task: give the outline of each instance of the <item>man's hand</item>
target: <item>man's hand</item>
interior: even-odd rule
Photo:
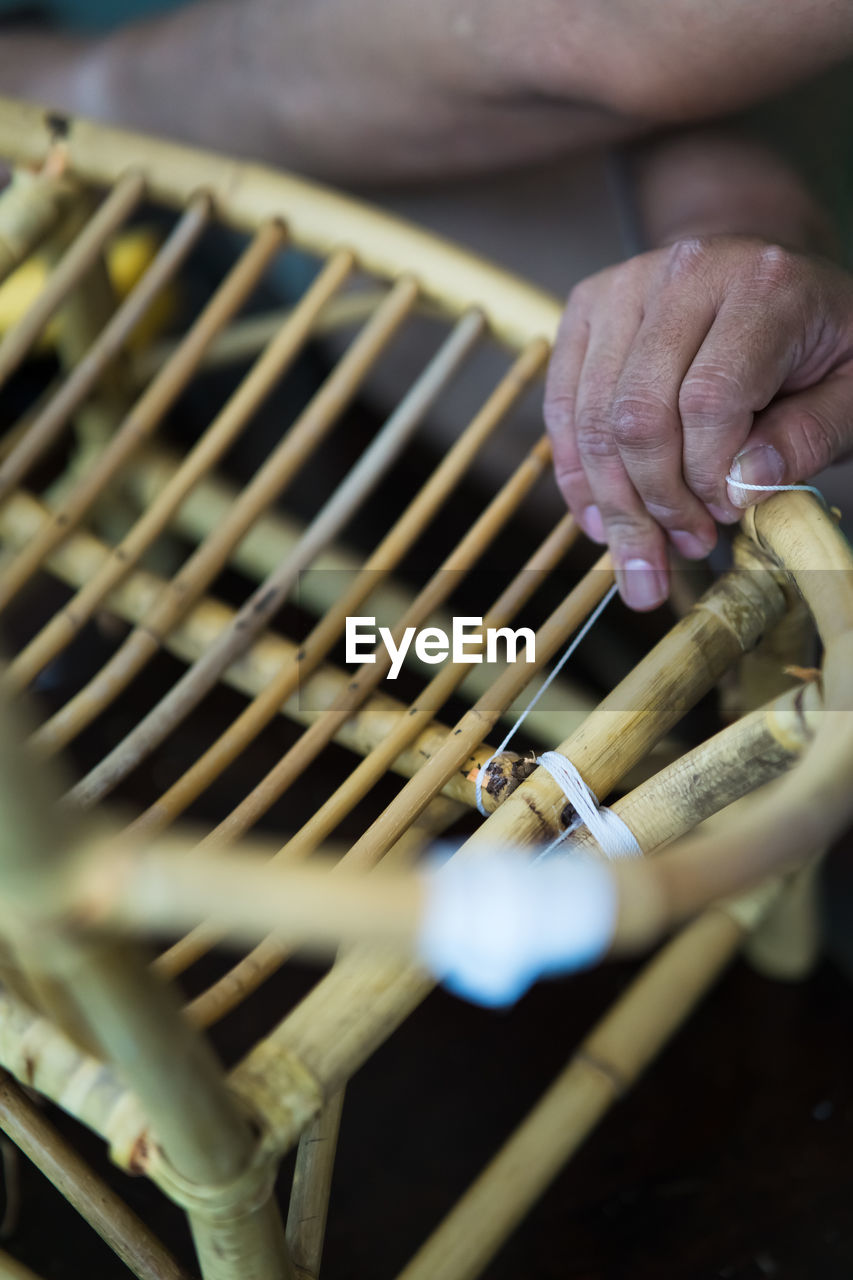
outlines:
[[[721,236],[687,240],[637,257],[586,280],[571,293],[558,335],[546,388],[545,419],[553,444],[557,482],[572,512],[592,539],[610,544],[623,597],[634,609],[652,609],[667,596],[667,539],[687,558],[703,558],[716,543],[715,521],[734,523],[742,509],[767,496],[727,484],[727,476],[752,484],[778,485],[806,480],[853,448],[853,277],[822,259],[795,254],[751,237]]]

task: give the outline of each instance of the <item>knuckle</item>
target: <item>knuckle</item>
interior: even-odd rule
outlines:
[[[650,530],[653,526],[653,521],[644,509],[630,510],[615,507],[600,503],[602,518],[608,533],[608,539],[623,545],[627,543],[637,542],[647,537]]]
[[[796,450],[798,474],[802,478],[810,477],[831,463],[843,450],[840,434],[835,426],[825,417],[814,409],[802,409],[792,427],[792,436],[800,444]]]
[[[672,417],[671,408],[661,399],[647,394],[642,396],[621,397],[615,402],[613,410],[613,436],[621,446],[652,445],[663,443],[672,436],[670,421]]]
[[[575,490],[585,483],[585,474],[581,466],[568,462],[564,463],[556,459],[554,466],[554,475],[559,488],[562,492]]]
[[[682,529],[690,526],[693,522],[684,507],[672,501],[645,499],[646,510],[655,522],[665,528]]]
[[[763,245],[755,257],[754,274],[757,282],[772,290],[790,287],[799,274],[799,260],[795,254],[776,244]]]
[[[574,397],[567,394],[558,393],[548,391],[545,397],[543,407],[543,414],[546,430],[553,436],[559,436],[572,431],[574,424]]]
[[[687,277],[694,277],[704,271],[709,249],[709,241],[703,237],[695,236],[678,239],[668,248],[666,260],[666,274],[670,280],[677,281]]]
[[[578,410],[576,418],[576,441],[579,452],[584,456],[592,458],[606,458],[614,456],[618,451],[613,435],[608,414],[596,405],[586,405]]]
[[[743,396],[737,381],[730,371],[718,366],[705,365],[689,372],[683,380],[678,399],[678,409],[682,422],[691,421],[699,424],[706,422],[713,424],[743,404]]]
[[[695,464],[685,471],[685,480],[690,492],[704,503],[713,502],[719,497],[724,485],[725,474],[728,470],[727,462],[717,462],[714,466],[708,465]]]

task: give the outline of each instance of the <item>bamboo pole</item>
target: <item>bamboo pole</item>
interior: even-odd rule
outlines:
[[[306,339],[316,312],[342,283],[351,268],[351,257],[343,252],[329,262],[281,330],[190,452],[155,501],[147,507],[125,537],[116,545],[100,573],[88,581],[21,652],[10,666],[9,678],[21,687],[29,683],[78,633],[116,584],[122,580],[165,528],[188,492],[230,447],[298,353]]]
[[[820,955],[820,925],[817,881],[822,854],[817,852],[808,865],[789,877],[773,908],[745,942],[744,954],[749,963],[766,976],[788,981],[804,979],[813,971]],[[748,711],[790,686],[801,672],[814,667],[816,640],[814,624],[803,600],[792,591],[792,603],[783,619],[742,662],[739,677],[742,708]]]
[[[127,837],[82,852],[77,884],[68,888],[67,906],[74,916],[122,930],[169,932],[208,916],[234,940],[252,940],[272,930],[281,944],[285,939],[324,953],[331,947],[374,941],[408,951],[416,934],[421,891],[417,878],[386,868],[367,879],[361,874],[373,864],[350,853],[333,863],[326,855],[303,867],[269,858],[265,841],[255,853],[246,841],[238,853],[199,847],[193,835],[161,835],[153,845],[126,844]],[[614,810],[628,825],[647,853],[687,832],[715,812],[791,768],[819,729],[824,713],[815,685],[792,690],[709,739],[614,804]],[[573,836],[571,849],[597,851],[588,830]],[[456,856],[471,856],[470,840]]]
[[[749,650],[784,611],[786,598],[770,574],[734,571],[722,577],[606,698],[581,726],[556,748],[570,759],[600,800],[604,798],[632,764],[677,723],[685,713],[743,653]],[[550,776],[541,770],[526,780],[500,808],[487,826],[477,830],[466,843],[474,853],[478,846],[494,847],[495,843],[525,845],[549,840],[561,833],[560,819],[565,803],[562,791]],[[426,774],[422,770],[419,780],[409,786],[411,800]],[[383,818],[387,823],[390,806]]]
[[[30,426],[0,466],[0,498],[6,497],[23,479],[28,471],[56,438],[69,418],[95,386],[103,369],[122,349],[124,344],[162,289],[167,285],[186,258],[205,226],[209,212],[209,201],[200,195],[189,205],[141,279],[136,284],[88,351],[84,354],[66,380],[34,416]]]
[[[50,486],[45,495],[50,506],[59,505],[65,492],[73,489],[78,476],[87,472],[123,418],[133,397],[121,352],[104,365],[93,391],[77,409],[73,417],[74,443],[70,458],[62,473]],[[117,302],[104,250],[96,258],[87,274],[68,295],[57,316],[56,350],[62,369],[72,373],[113,317]],[[70,231],[82,228],[98,206],[91,193],[84,193],[62,233],[49,239],[46,248],[47,259],[55,265],[68,243]],[[125,518],[120,499],[115,492],[102,495],[95,514],[98,527],[108,530],[122,529]]]
[[[236,319],[211,345],[201,363],[200,370],[204,372],[253,360],[272,338],[281,326],[288,322],[292,308],[282,308]],[[352,291],[329,301],[317,315],[311,329],[312,336],[319,337],[335,334],[344,329],[364,323],[384,298],[386,289],[365,288]],[[132,363],[132,374],[138,384],[147,382],[170,356],[174,348],[174,340],[168,339],[153,344],[138,353]]]
[[[194,1025],[204,1029],[220,1020],[252,994],[291,954],[293,946],[282,942],[279,931],[268,935],[235,965],[186,1005],[185,1014]],[[386,861],[394,865],[421,852],[424,846],[447,829],[459,816],[461,806],[442,797],[436,797],[386,855]],[[220,940],[221,934],[209,921],[191,931],[158,958],[155,966],[165,974],[172,975],[181,972]],[[272,855],[277,860],[283,860],[284,849]],[[347,857],[345,853],[336,865],[343,866]]]
[[[848,822],[853,805],[849,784],[853,755],[853,555],[830,518],[808,495],[794,493],[775,496],[748,514],[745,523],[754,530],[757,541],[783,565],[810,607],[825,647],[822,677],[825,712],[811,749],[783,783],[775,782],[764,788],[747,813],[719,821],[714,832],[700,841],[689,837],[638,875],[636,868],[615,868],[619,905],[613,949],[616,953],[650,945],[662,932],[695,913],[704,904],[757,881],[769,873],[793,868],[827,845]]]
[[[253,230],[268,217],[286,216],[296,244],[325,257],[344,242],[353,248],[362,268],[384,279],[394,279],[418,262],[424,295],[455,315],[476,303],[484,312],[495,335],[515,349],[538,337],[554,336],[562,307],[553,297],[436,236],[316,184],[252,164],[242,163],[176,144],[103,127],[77,117],[66,117],[64,142],[71,172],[81,180],[102,186],[133,162],[146,172],[150,197],[181,209],[198,189],[210,191],[218,219],[242,230]],[[29,164],[41,162],[55,141],[48,114],[40,107],[4,99],[0,103],[0,153]]]
[[[245,301],[280,248],[284,233],[282,224],[267,224],[258,234],[185,336],[176,355],[139,399],[89,472],[80,478],[40,535],[23,549],[0,576],[0,608],[5,607],[37,570],[55,546],[67,536],[147,437],[160,425],[163,416],[188,383],[207,344]]]
[[[101,254],[107,241],[123,224],[143,198],[146,189],[144,177],[125,163],[117,171],[123,174],[113,186],[114,174],[105,185],[113,187],[108,196],[65,253],[32,306],[0,341],[0,385],[4,384],[23,360],[47,323],[72,291],[88,273]]]
[[[189,1280],[188,1274],[116,1193],[101,1179],[57,1132],[45,1117],[8,1075],[0,1072],[0,1126],[40,1171],[101,1237],[139,1280]]]
[[[320,1270],[337,1143],[345,1092],[342,1088],[332,1096],[302,1134],[297,1147],[295,1168],[288,1212],[286,1233],[297,1280],[318,1280]],[[388,855],[390,865],[410,865],[431,837],[445,828],[444,817],[434,805],[428,809],[420,823],[416,824]]]
[[[25,169],[18,169],[13,172],[9,183],[0,195],[0,284],[40,245],[66,213],[76,194],[76,185],[59,174],[48,172],[33,173]]]
[[[344,1099],[344,1089],[339,1089],[328,1101],[319,1115],[309,1126],[300,1139],[286,1229],[287,1238],[297,1280],[318,1280],[320,1269],[328,1208],[328,1196]]]

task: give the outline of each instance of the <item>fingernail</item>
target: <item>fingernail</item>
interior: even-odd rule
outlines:
[[[617,569],[617,578],[621,594],[625,602],[630,608],[642,611],[650,610],[661,604],[667,598],[668,586],[665,573],[654,568],[650,562],[640,559],[627,560],[621,569]]]
[[[599,508],[595,505],[589,505],[581,512],[580,523],[586,534],[593,540],[602,544],[606,543],[606,536],[602,517]]]
[[[712,504],[707,504],[706,508],[713,519],[719,523],[728,525],[736,523],[740,519],[740,515],[734,514],[729,510],[723,508]]]
[[[691,559],[703,559],[708,555],[714,545],[707,540],[689,531],[679,530],[669,530],[669,536],[674,546],[682,556]]]
[[[745,450],[736,456],[732,465],[730,475],[732,480],[751,485],[763,485],[772,486],[782,483],[785,472],[785,466],[782,457],[772,445],[762,444]],[[739,507],[752,506],[755,501],[755,491],[740,488],[735,484],[728,483],[728,495],[733,504]]]

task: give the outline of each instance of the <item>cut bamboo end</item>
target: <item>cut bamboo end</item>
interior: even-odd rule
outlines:
[[[76,184],[63,176],[43,173],[36,174],[24,169],[17,169],[0,196],[0,282],[4,281],[42,242],[55,229],[72,205],[78,190]]]

